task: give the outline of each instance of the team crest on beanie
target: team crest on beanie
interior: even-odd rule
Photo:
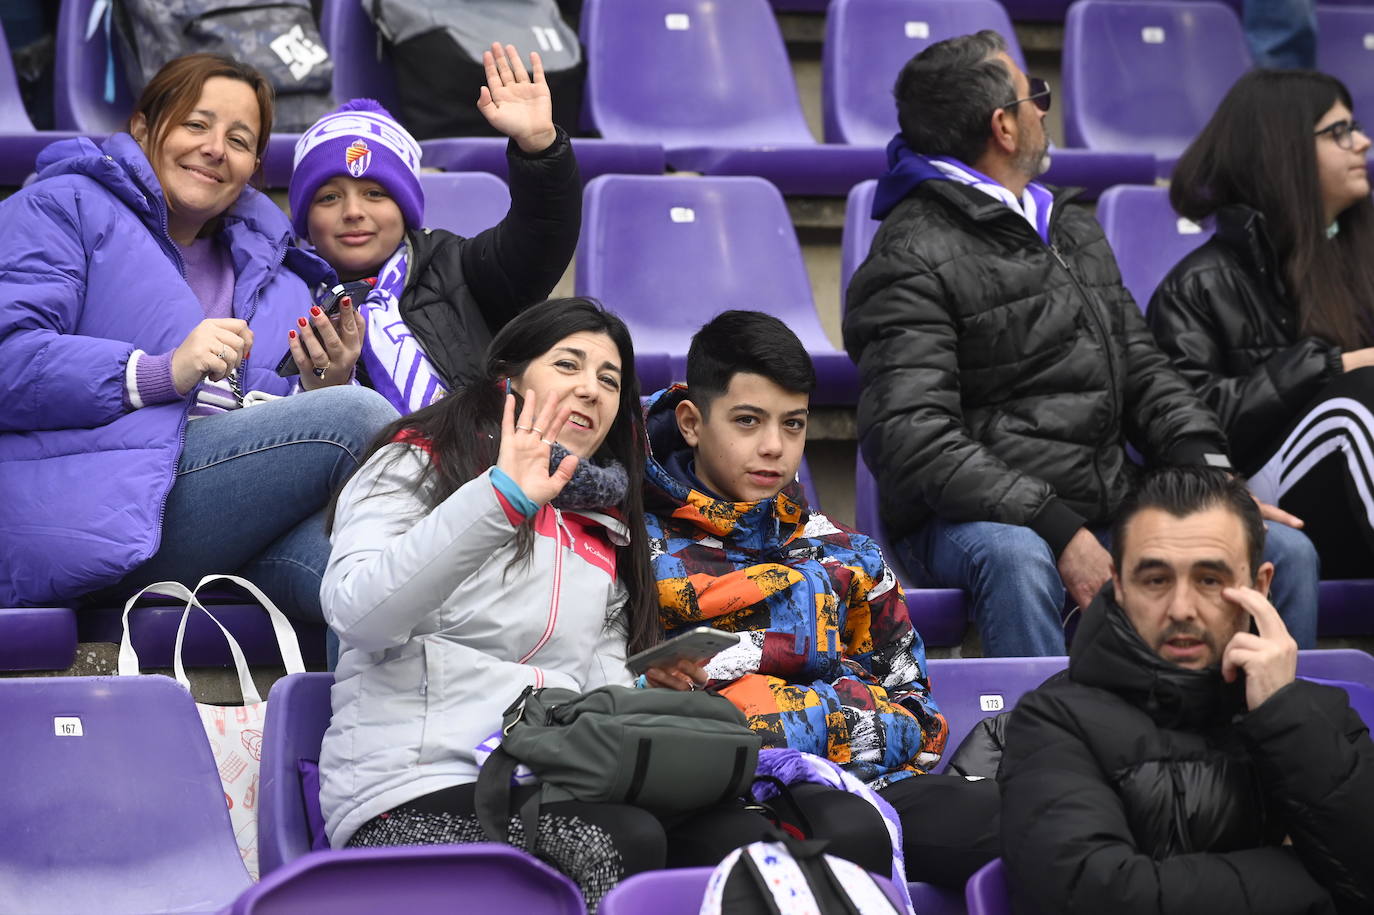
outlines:
[[[345,157],[347,170],[354,178],[361,178],[367,171],[372,161],[372,153],[363,139],[357,138],[346,149]]]

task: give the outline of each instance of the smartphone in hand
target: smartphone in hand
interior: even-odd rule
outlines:
[[[680,660],[686,660],[695,662],[708,660],[720,652],[739,643],[741,635],[709,627],[701,626],[680,634],[666,641],[630,656],[625,665],[632,673],[641,674],[650,667],[665,666]]]
[[[327,304],[322,306],[326,315],[332,319],[338,314],[343,298],[350,296],[355,306],[364,300],[375,284],[375,278],[363,280],[355,280],[337,284],[330,289]],[[300,371],[289,348],[275,370],[279,376],[286,377],[297,375]],[[313,325],[310,330],[314,332]]]

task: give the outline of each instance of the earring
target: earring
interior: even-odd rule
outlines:
[[[510,394],[512,392],[511,385],[511,381],[510,377],[505,377],[504,388],[506,394]]]

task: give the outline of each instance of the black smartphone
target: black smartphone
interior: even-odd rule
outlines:
[[[332,318],[338,314],[342,299],[351,296],[355,306],[364,300],[375,284],[375,278],[370,279],[350,281],[335,285],[329,291],[329,297],[324,309],[325,314]],[[275,370],[279,376],[286,377],[297,375],[299,370],[289,348]],[[310,330],[314,330],[313,325]]]

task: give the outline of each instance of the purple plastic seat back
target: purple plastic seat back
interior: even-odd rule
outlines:
[[[63,670],[71,666],[74,660],[77,643],[77,624],[75,611],[70,608],[41,607],[37,608],[0,608],[0,671],[11,672],[41,670]]]
[[[171,667],[177,629],[185,606],[153,595],[130,613],[131,640],[143,667]],[[225,593],[223,597],[233,603],[206,602],[208,608],[235,637],[251,665],[278,665],[282,659],[269,617],[257,603],[242,603],[243,597]],[[198,611],[193,611],[188,619],[183,647],[183,662],[190,667],[233,666],[233,660],[223,635],[214,622]],[[118,644],[122,636],[122,606],[82,608],[77,620],[80,641],[102,641]],[[293,620],[303,659],[307,665],[323,667],[325,658],[325,628],[322,624]]]
[[[1368,120],[1374,117],[1374,7],[1366,6],[1335,7],[1317,6],[1317,65],[1319,69],[1336,77],[1346,84],[1352,96],[1356,117]]]
[[[1130,291],[1141,311],[1145,312],[1155,289],[1169,271],[1184,257],[1211,237],[1212,230],[1177,215],[1170,206],[1168,189],[1163,187],[1122,185],[1111,188],[1099,198],[1097,216],[1119,265],[1124,286]]]
[[[847,198],[841,244],[840,297],[841,315],[845,313],[847,306],[847,289],[853,274],[868,256],[873,239],[881,223],[871,217],[873,199],[877,184],[876,178],[854,185]]]
[[[713,868],[682,868],[678,869],[644,872],[630,877],[615,886],[603,899],[598,909],[599,915],[697,915]],[[890,881],[882,876],[874,874],[874,879],[893,902],[899,905],[901,901]]]
[[[58,129],[103,135],[123,130],[134,104],[125,79],[123,67],[116,57],[113,65],[114,97],[113,102],[106,102],[104,96],[106,83],[108,54],[117,54],[112,47],[108,52],[104,29],[99,27],[88,42],[86,38],[87,22],[95,0],[64,0],[60,7],[56,38],[54,73],[54,121]]]
[[[1011,915],[1013,910],[1002,861],[999,857],[979,869],[967,882],[965,892],[969,915]]]
[[[499,223],[506,215],[510,207],[510,192],[505,182],[488,172],[446,172],[442,173],[423,173],[418,177],[425,196],[425,227],[443,229],[465,237],[471,237]]]
[[[808,461],[803,456],[797,475],[807,498],[809,507],[812,511],[823,512]]]
[[[1358,649],[1321,649],[1299,651],[1297,672],[1301,676],[1355,682],[1374,688],[1374,655]]]
[[[395,116],[400,116],[394,73],[388,53],[382,50],[375,27],[364,11],[364,4],[356,0],[324,0],[319,13],[319,23],[322,40],[334,61],[333,96],[339,104],[353,98],[365,97],[377,100]]]
[[[528,854],[509,845],[484,844],[448,845],[344,850],[311,853],[269,874],[235,901],[227,915],[300,915],[304,913],[328,913],[332,915],[370,915],[382,911],[421,915],[448,915],[455,912],[502,912],[521,915],[585,915],[586,907],[576,886],[568,878]]]
[[[587,51],[586,116],[605,139],[683,146],[741,146],[816,143],[807,127],[784,44],[773,13],[766,0],[586,0],[581,19],[581,36]]]
[[[996,0],[833,0],[827,17],[822,69],[825,142],[876,145],[885,145],[899,129],[892,87],[903,66],[925,47],[945,39],[990,28],[998,32],[1008,41],[1010,56],[1024,69],[1024,60],[1007,12]]]
[[[831,0],[771,0],[771,4],[774,9],[783,12],[794,12],[825,13]]]
[[[763,310],[786,321],[810,353],[840,356],[825,334],[813,303],[809,279],[783,197],[771,183],[756,177],[700,177],[604,175],[588,183],[584,196],[584,222],[576,259],[576,294],[596,297],[625,320],[633,334],[637,354],[668,353],[677,361],[673,371],[681,377],[690,338],[709,317],[732,308]]]
[[[0,716],[9,737],[0,770],[7,789],[0,800],[0,821],[9,825],[0,841],[0,911],[134,913],[219,911],[251,884],[236,845],[216,765],[191,696],[171,678],[151,675],[139,677],[76,677],[0,679]]]
[[[31,132],[35,129],[24,106],[8,44],[4,35],[3,28],[0,28],[0,132]]]
[[[1162,157],[1177,157],[1208,121],[1227,90],[1252,64],[1236,12],[1224,3],[1187,0],[1164,3],[1147,0],[1078,0],[1069,10],[1065,26],[1063,53],[1063,108],[1067,145],[1110,151],[1150,153]]]
[[[305,673],[282,677],[274,683],[269,694],[270,711],[264,727],[259,790],[259,858],[263,876],[311,852],[312,840],[297,764],[299,760],[318,761],[322,739],[331,719],[330,691],[335,677],[330,673]]]
[[[1374,586],[1374,579],[1358,580],[1333,580],[1320,582],[1318,633],[1319,637],[1330,637],[1374,635]]]
[[[967,915],[965,896],[961,890],[920,882],[909,882],[908,891],[912,901],[914,911],[920,915]]]
[[[946,718],[950,730],[945,751],[945,761],[951,756],[970,731],[984,718],[1012,709],[1023,694],[1036,688],[1050,676],[1066,667],[1068,658],[1060,656],[1045,657],[932,659],[928,661],[932,694]]]

